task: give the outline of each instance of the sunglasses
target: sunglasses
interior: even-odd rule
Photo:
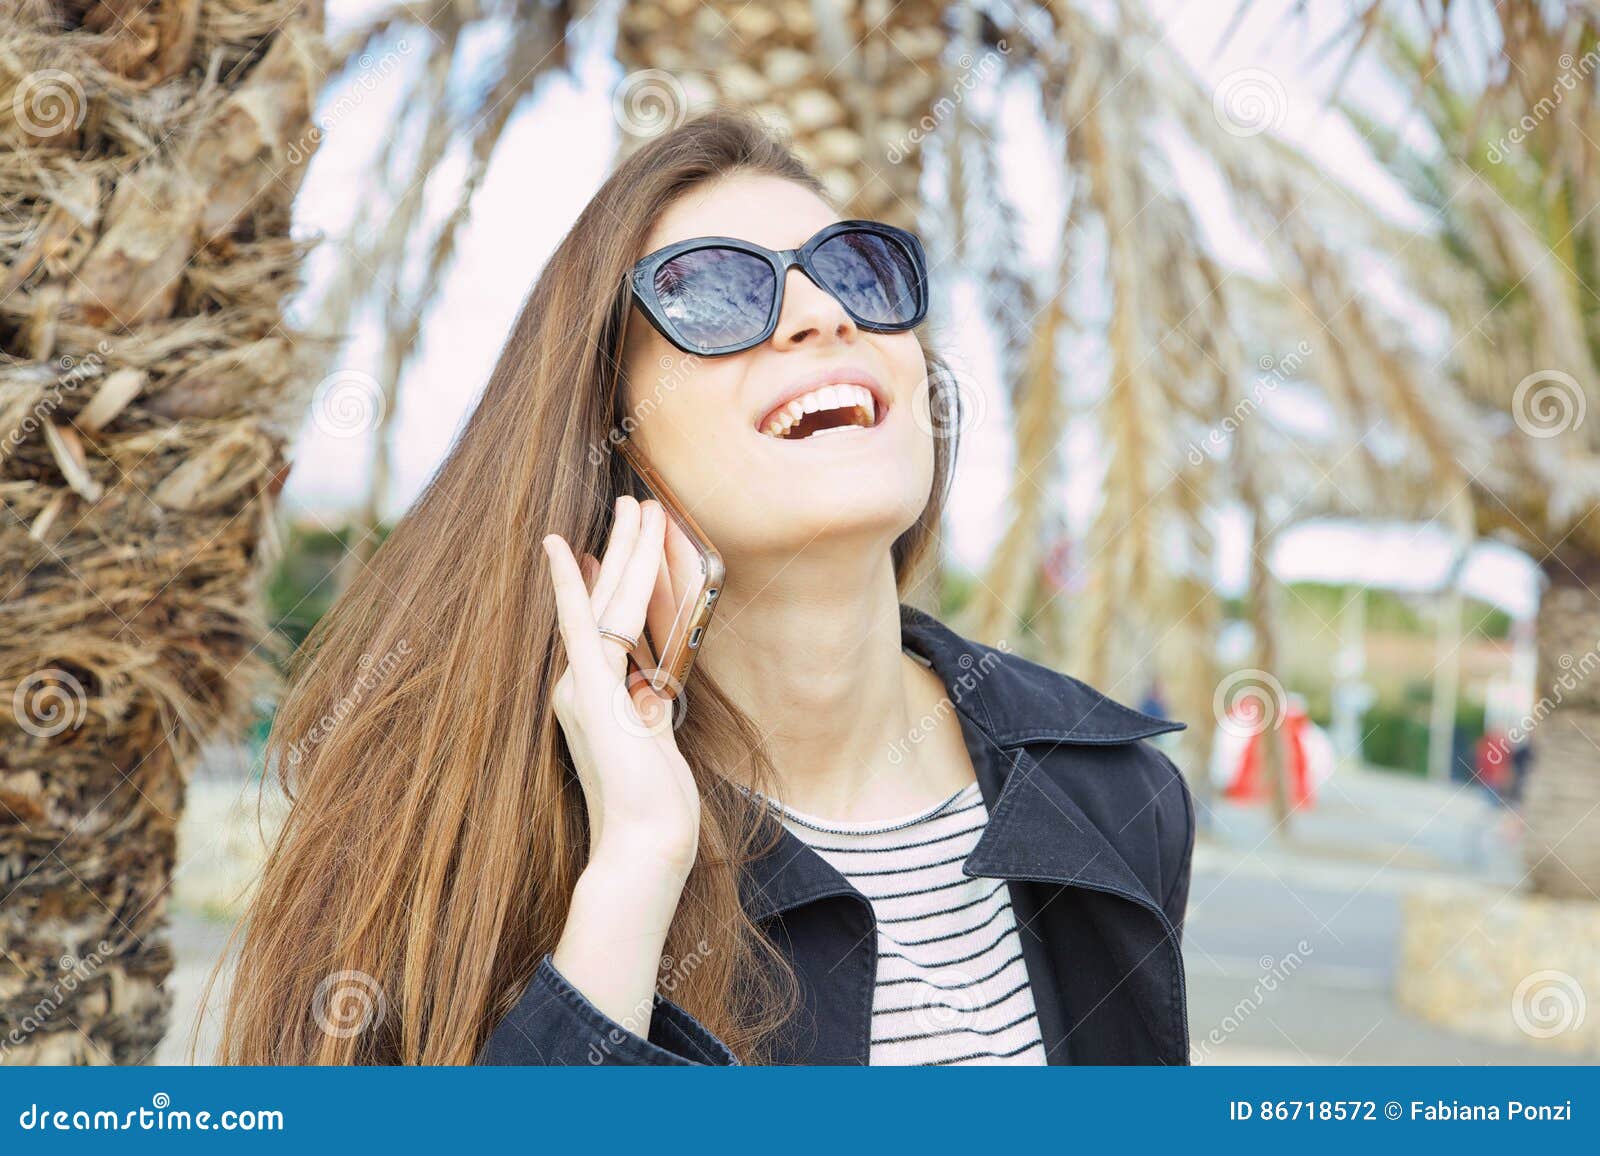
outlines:
[[[825,227],[797,249],[774,251],[731,237],[704,237],[681,241],[650,254],[636,264],[629,279],[633,299],[656,330],[681,351],[704,356],[721,356],[746,351],[768,341],[778,326],[787,271],[798,266],[814,284],[833,297],[860,328],[874,332],[899,332],[914,328],[925,318],[928,306],[926,259],[920,241],[910,232],[874,221],[848,220]]]

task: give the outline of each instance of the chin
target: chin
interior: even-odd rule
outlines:
[[[915,524],[927,503],[928,492],[911,493],[887,489],[856,488],[836,493],[828,486],[798,488],[783,498],[774,500],[772,508],[782,510],[781,517],[767,521],[758,534],[737,535],[761,553],[782,557],[791,557],[846,542],[856,551],[887,550],[900,535]]]

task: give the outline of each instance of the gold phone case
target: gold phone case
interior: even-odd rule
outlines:
[[[692,598],[693,608],[685,615],[680,615],[666,640],[651,638],[648,623],[633,654],[634,663],[642,670],[653,672],[649,683],[655,692],[668,699],[676,699],[682,691],[707,628],[724,579],[723,560],[693,518],[630,441],[625,438],[618,443],[618,448],[650,497],[658,501],[692,546],[701,561],[702,579],[698,589],[689,591],[684,603]]]

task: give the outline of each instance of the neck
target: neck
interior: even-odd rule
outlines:
[[[824,558],[810,551],[767,567],[746,562],[728,568],[728,578],[699,661],[760,729],[779,781],[774,786],[781,801],[800,810],[836,818],[871,818],[899,813],[909,798],[922,799],[914,759],[905,758],[905,739],[935,676],[902,653],[898,595],[889,551],[885,549]]]

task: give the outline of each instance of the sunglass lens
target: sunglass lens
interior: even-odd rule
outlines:
[[[916,265],[909,251],[896,239],[876,232],[854,231],[834,235],[814,252],[813,263],[829,290],[860,319],[871,325],[904,326],[918,314],[920,291]]]
[[[662,312],[681,336],[704,349],[715,350],[737,346],[757,338],[767,326],[775,298],[774,274],[770,265],[752,254],[728,248],[704,248],[685,253],[664,263],[655,273],[654,288]]]

